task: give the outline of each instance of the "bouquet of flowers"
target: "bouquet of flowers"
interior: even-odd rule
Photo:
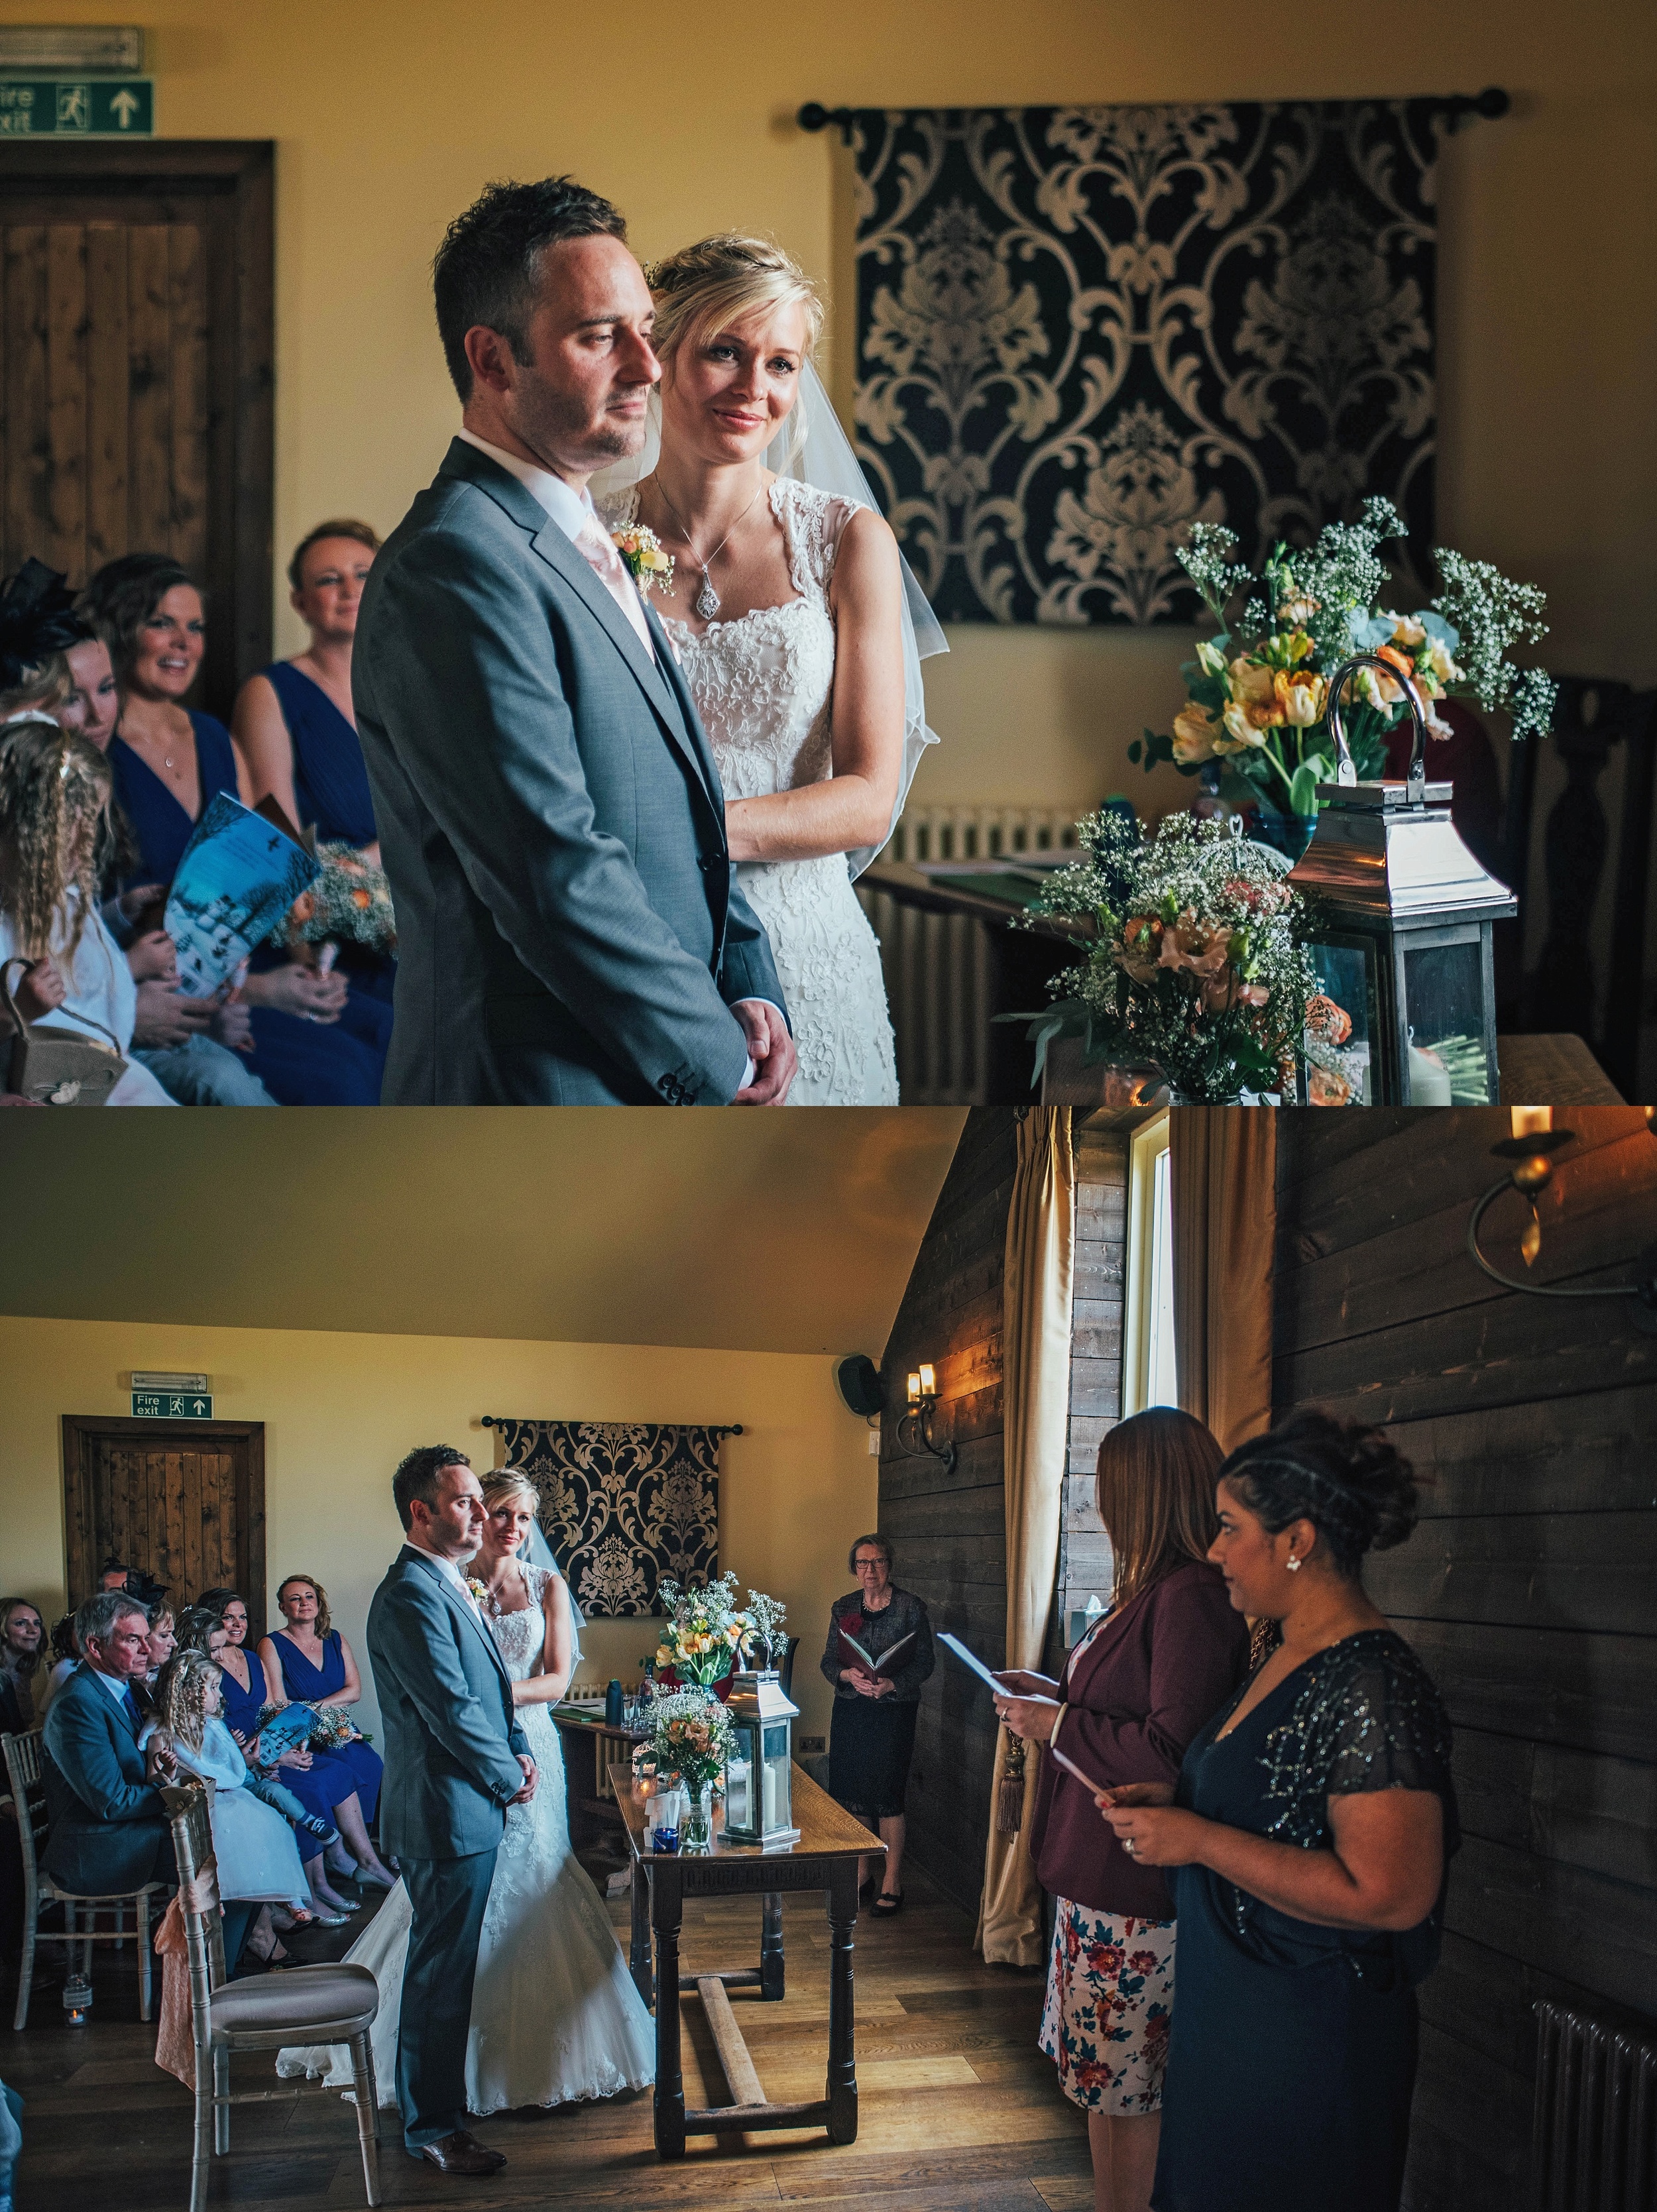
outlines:
[[[1077,825],[1086,858],[1056,873],[1031,913],[1093,922],[1092,938],[1076,939],[1082,960],[1051,980],[1057,1002],[1042,1015],[1005,1017],[1030,1021],[1039,1079],[1050,1042],[1057,1035],[1081,1035],[1087,1060],[1155,1063],[1176,1091],[1191,1100],[1226,1100],[1245,1090],[1290,1089],[1316,984],[1309,955],[1299,939],[1303,902],[1283,881],[1282,859],[1242,839],[1237,827],[1181,813],[1166,817],[1148,837],[1122,812],[1107,809]]]
[[[396,925],[387,878],[382,869],[368,861],[358,849],[345,843],[332,842],[319,846],[316,855],[323,872],[303,892],[271,935],[273,942],[289,943],[349,938],[377,951],[392,951],[396,943]]]
[[[698,1688],[667,1691],[653,1690],[649,1723],[652,1730],[651,1747],[659,1775],[678,1774],[694,1799],[706,1784],[720,1781],[732,1741],[732,1724],[726,1707]]]
[[[355,1741],[368,1741],[369,1738],[344,1708],[330,1704],[315,1708],[315,1723],[309,1739],[312,1749],[327,1752]]]
[[[1195,524],[1179,556],[1214,619],[1217,635],[1197,644],[1196,659],[1181,667],[1191,696],[1167,737],[1147,730],[1129,752],[1148,769],[1167,761],[1189,776],[1215,760],[1228,760],[1277,812],[1315,816],[1318,783],[1335,781],[1335,747],[1327,726],[1327,678],[1355,651],[1372,651],[1417,687],[1433,736],[1453,734],[1431,704],[1443,696],[1470,696],[1486,708],[1508,710],[1515,739],[1548,730],[1556,687],[1542,669],[1519,669],[1507,658],[1512,646],[1544,636],[1543,592],[1446,548],[1434,553],[1442,586],[1428,608],[1403,615],[1381,606],[1392,588],[1377,548],[1404,533],[1400,516],[1386,499],[1368,499],[1357,523],[1327,525],[1310,550],[1276,545],[1260,580],[1235,559],[1236,535],[1219,525]],[[1389,732],[1406,710],[1402,683],[1368,667],[1350,680],[1341,704],[1343,726],[1361,780],[1380,774]],[[1235,630],[1228,627],[1228,611],[1240,593],[1249,595]]]
[[[314,1706],[296,1699],[281,1706],[268,1702],[260,1708],[256,1731],[266,1759],[273,1759],[282,1750],[301,1747],[327,1752],[350,1741],[371,1740],[352,1721],[344,1708],[335,1705]]]
[[[736,1577],[728,1571],[704,1587],[684,1589],[673,1580],[662,1580],[658,1593],[667,1616],[655,1657],[657,1667],[672,1669],[676,1680],[689,1680],[708,1688],[731,1672],[746,1645],[757,1637],[766,1641],[786,1613],[783,1606],[750,1590],[750,1608],[739,1611],[735,1602]]]

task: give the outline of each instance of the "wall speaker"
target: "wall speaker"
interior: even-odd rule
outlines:
[[[884,1400],[880,1375],[874,1363],[866,1356],[856,1355],[839,1361],[835,1370],[837,1386],[844,1403],[856,1414],[867,1419],[881,1413]]]

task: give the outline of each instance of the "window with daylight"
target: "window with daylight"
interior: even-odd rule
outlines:
[[[1150,1407],[1177,1404],[1172,1264],[1172,1224],[1168,1115],[1166,1112],[1133,1134],[1130,1152],[1122,1412],[1125,1417]]]

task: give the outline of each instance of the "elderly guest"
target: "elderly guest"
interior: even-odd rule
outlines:
[[[1416,1986],[1437,1960],[1447,1859],[1459,1840],[1448,1721],[1430,1678],[1366,1595],[1360,1574],[1366,1552],[1401,1543],[1414,1528],[1418,1504],[1411,1468],[1382,1433],[1306,1411],[1234,1452],[1221,1470],[1213,1550],[1238,1613],[1276,1618],[1282,1644],[1194,1739],[1176,1784],[1142,1783],[1105,1794],[1105,1821],[1139,1866],[1168,1868],[1179,1913],[1180,1984],[1153,2204],[1161,2212],[1283,2212],[1284,2207],[1339,2206],[1342,2212],[1398,2212],[1416,2054]]]
[[[168,1819],[161,1799],[147,1780],[139,1741],[142,1720],[133,1690],[149,1666],[149,1622],[145,1610],[122,1590],[112,1590],[87,1600],[75,1614],[75,1632],[82,1662],[54,1697],[44,1728],[42,1771],[51,1828],[43,1867],[58,1886],[73,1895],[108,1895],[176,1878]]]
[[[34,1681],[46,1640],[43,1618],[30,1602],[20,1597],[0,1598],[0,1727],[13,1734],[29,1730],[35,1723]]]
[[[892,1582],[892,1551],[886,1537],[869,1533],[852,1545],[848,1565],[858,1579],[858,1589],[834,1601],[820,1669],[835,1689],[830,1743],[830,1791],[838,1801],[877,1829],[886,1849],[880,1891],[872,1907],[877,1917],[890,1917],[902,1909],[901,1869],[905,1835],[905,1802],[921,1687],[935,1664],[928,1613],[923,1601]],[[872,1860],[859,1863],[863,1891],[868,1893]],[[877,1663],[874,1670],[863,1665],[848,1638]],[[887,1651],[896,1656],[890,1669],[878,1664]]]
[[[277,1601],[287,1627],[260,1640],[259,1655],[275,1705],[300,1700],[319,1710],[350,1707],[361,1698],[361,1681],[351,1646],[331,1621],[326,1590],[313,1577],[299,1575],[289,1577],[277,1589]],[[331,1855],[329,1864],[359,1882],[390,1889],[397,1876],[383,1864],[368,1833],[377,1804],[384,1762],[358,1734],[332,1747],[327,1756],[352,1780],[354,1796],[334,1806],[335,1817],[356,1863],[342,1865]]]
[[[1247,1634],[1206,1553],[1216,1530],[1213,1486],[1223,1454],[1207,1426],[1188,1413],[1162,1407],[1122,1422],[1106,1436],[1098,1455],[1096,1501],[1115,1559],[1112,1604],[1072,1649],[1059,1681],[1026,1670],[1006,1673],[996,1710],[1016,1735],[1059,1751],[1098,1784],[1173,1783],[1188,1744],[1246,1671]],[[1146,2212],[1155,2165],[1175,1977],[1175,1908],[1162,1878],[1100,1834],[1093,1790],[1053,1758],[1042,1760],[1030,1839],[1033,1866],[1057,1907],[1040,2047],[1057,2063],[1062,2090],[1087,2113],[1099,2212]]]

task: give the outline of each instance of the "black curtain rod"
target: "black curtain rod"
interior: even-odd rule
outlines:
[[[1422,102],[1454,122],[1470,115],[1492,121],[1504,117],[1511,111],[1511,95],[1505,88],[1491,86],[1475,95],[1422,96]],[[850,146],[856,111],[845,106],[831,109],[817,102],[807,102],[798,109],[796,119],[801,130],[814,134],[832,125],[839,130],[844,145]]]
[[[710,1428],[713,1433],[719,1436],[740,1436],[745,1432],[741,1424],[712,1425],[698,1423],[679,1423],[676,1424],[639,1424],[639,1425],[664,1425],[703,1426]],[[484,1415],[481,1417],[481,1425],[486,1429],[507,1426],[509,1419],[521,1417],[498,1417]]]

